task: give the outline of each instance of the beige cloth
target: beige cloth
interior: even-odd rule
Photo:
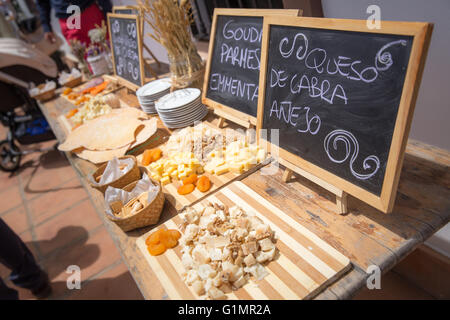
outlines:
[[[57,77],[57,67],[54,61],[44,53],[21,40],[12,38],[0,38],[0,68],[15,65],[23,65],[38,70],[49,77]]]

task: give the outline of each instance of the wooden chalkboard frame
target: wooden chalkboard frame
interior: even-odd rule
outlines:
[[[202,103],[218,111],[217,114],[221,117],[229,120],[245,127],[250,127],[250,124],[256,126],[257,118],[206,97],[209,80],[213,50],[215,43],[215,39],[217,20],[217,16],[232,16],[255,17],[263,17],[263,21],[266,15],[281,15],[298,16],[302,14],[302,9],[234,9],[216,8],[214,11],[211,33],[211,37],[209,42],[208,57],[206,65],[202,95]]]
[[[142,42],[143,40],[141,32],[141,24],[139,15],[129,14],[123,14],[107,13],[108,30],[111,30],[110,22],[110,18],[115,18],[132,19],[136,20],[137,30],[136,29],[137,35],[138,48],[139,62],[139,66],[141,77],[141,82],[140,86],[133,83],[124,78],[120,77],[116,72],[116,66],[115,61],[114,54],[112,54],[113,66],[114,75],[118,80],[121,83],[125,86],[135,91],[140,87],[145,84],[145,80],[144,61],[142,53]],[[113,51],[112,35],[110,35],[110,39],[111,51]]]
[[[368,29],[365,20],[356,20],[316,18],[268,16],[264,18],[261,57],[261,64],[259,86],[259,94],[257,120],[258,118],[257,129],[259,142],[264,141],[268,149],[272,148],[270,142],[263,139],[260,134],[263,122],[265,97],[265,84],[267,76],[268,46],[271,25],[301,27],[331,30],[349,31],[382,34],[390,34],[412,36],[413,41],[400,102],[387,162],[385,174],[380,196],[374,194],[282,148],[278,149],[279,157],[299,167],[351,195],[386,213],[390,213],[393,208],[404,156],[405,149],[423,71],[425,61],[433,27],[432,23],[414,22],[404,22],[382,21],[380,29]]]

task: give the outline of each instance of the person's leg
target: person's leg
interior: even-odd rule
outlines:
[[[17,286],[31,290],[33,294],[39,297],[43,297],[49,294],[51,290],[47,274],[39,267],[30,251],[19,237],[8,227],[4,221],[0,217],[0,263],[4,264],[7,268],[11,270],[10,280]]]
[[[0,277],[0,300],[18,300],[18,292],[15,290],[11,288],[7,287],[3,280]]]

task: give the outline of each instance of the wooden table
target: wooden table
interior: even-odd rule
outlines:
[[[272,176],[264,176],[257,172],[243,179],[244,183],[285,211],[293,213],[301,224],[317,235],[350,259],[353,264],[352,270],[317,296],[316,299],[349,299],[365,285],[368,276],[365,272],[370,265],[378,265],[384,274],[449,221],[450,211],[450,155],[448,151],[415,141],[409,140],[394,210],[392,214],[384,214],[354,198],[349,196],[349,214],[342,216],[334,213],[333,194],[301,178],[296,178],[287,184],[282,182],[282,170]],[[69,153],[65,154],[76,171],[96,210],[114,241],[145,299],[166,299],[167,296],[135,244],[137,238],[152,227],[125,233],[113,223],[108,220],[104,213],[104,201],[100,193],[89,186],[86,176],[92,173],[96,166]],[[74,107],[63,97],[39,104],[60,143],[65,140],[65,133],[56,120],[59,115]],[[165,208],[161,216],[161,223],[175,215],[176,211],[166,202]],[[130,105],[138,106],[135,95],[128,95],[125,91],[116,93]],[[212,123],[218,119],[211,119]]]

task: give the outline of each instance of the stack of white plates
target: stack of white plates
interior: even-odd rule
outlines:
[[[155,107],[155,101],[162,97],[170,92],[171,82],[169,78],[163,78],[148,83],[143,86],[136,91],[136,95],[142,108],[144,112],[151,114],[157,113]]]
[[[166,95],[158,100],[155,104],[158,114],[165,125],[169,128],[183,128],[194,124],[194,122],[202,120],[207,114],[208,110],[201,102],[201,90],[194,88],[187,88],[185,89],[178,90]]]

